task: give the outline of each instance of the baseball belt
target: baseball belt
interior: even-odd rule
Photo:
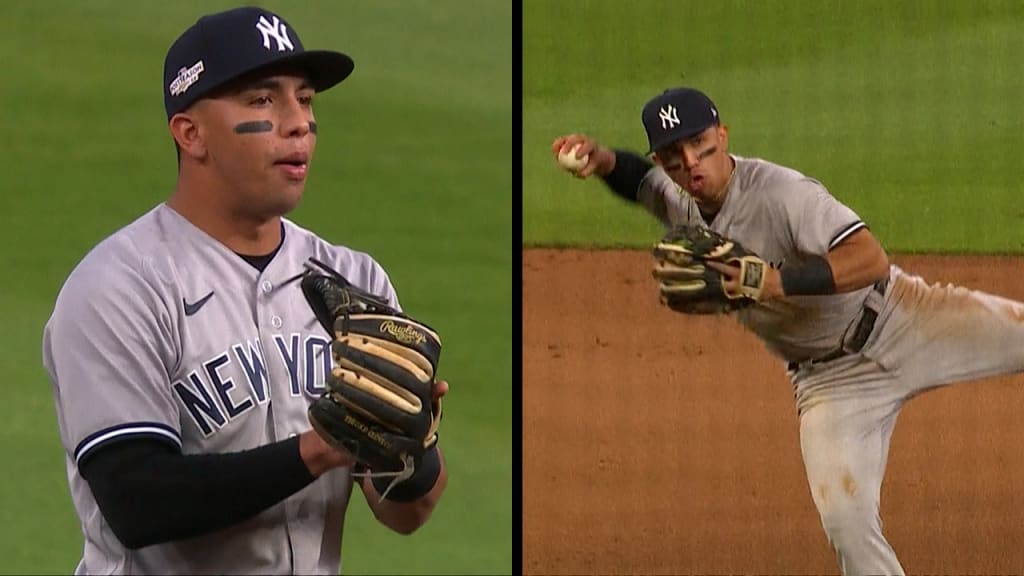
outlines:
[[[877,318],[882,306],[888,282],[888,276],[873,285],[873,290],[866,299],[859,319],[849,339],[844,338],[844,343],[831,352],[819,357],[801,362],[789,362],[786,368],[790,371],[796,371],[802,366],[814,365],[823,363],[860,352],[874,328]]]

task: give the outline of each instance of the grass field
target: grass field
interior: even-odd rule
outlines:
[[[318,146],[303,204],[291,217],[332,241],[372,253],[389,272],[405,308],[426,319],[444,336],[445,351],[439,375],[452,382],[441,436],[450,472],[448,491],[431,521],[411,538],[392,535],[374,521],[360,497],[353,501],[346,526],[343,559],[345,573],[510,573],[512,569],[512,165],[512,19],[512,8],[500,0],[260,2],[285,15],[308,48],[331,47],[352,55],[357,69],[345,84],[317,97]],[[4,77],[0,105],[5,135],[0,144],[2,270],[0,308],[4,321],[0,369],[7,380],[0,389],[0,446],[6,461],[0,492],[0,573],[71,573],[80,556],[82,540],[69,495],[51,393],[40,358],[42,329],[64,277],[93,244],[164,199],[174,185],[175,161],[161,101],[163,55],[174,38],[201,14],[238,5],[221,1],[48,0],[44,2],[2,2]]]
[[[644,151],[647,144],[639,117],[643,103],[667,87],[686,85],[702,88],[714,99],[729,129],[732,153],[764,158],[794,167],[822,181],[836,197],[859,212],[890,251],[1016,252],[1024,248],[1021,162],[1017,155],[1024,147],[1024,78],[1019,72],[1024,53],[1024,9],[1019,1],[859,0],[805,0],[696,2],[594,0],[578,3],[526,0],[524,9],[523,74],[523,232],[526,245],[647,246],[660,230],[646,214],[609,194],[599,182],[579,181],[558,170],[548,148],[557,135],[583,131],[608,144]]]

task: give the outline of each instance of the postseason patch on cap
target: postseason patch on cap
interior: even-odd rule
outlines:
[[[190,67],[182,67],[178,72],[178,76],[169,84],[169,91],[172,96],[177,96],[186,92],[194,83],[198,81],[200,75],[204,70],[204,62],[200,60]]]

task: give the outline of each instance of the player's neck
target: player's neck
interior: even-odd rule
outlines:
[[[272,253],[281,243],[281,219],[279,215],[266,219],[255,220],[230,211],[220,206],[211,198],[198,198],[197,195],[183,192],[180,182],[174,193],[167,201],[167,205],[195,226],[234,252],[246,255],[258,256]]]

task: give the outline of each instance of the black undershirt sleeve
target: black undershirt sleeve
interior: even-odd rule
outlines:
[[[615,168],[607,175],[601,177],[607,186],[617,195],[629,201],[638,202],[638,190],[643,179],[649,170],[655,165],[645,158],[629,151],[614,149],[616,160]]]
[[[298,438],[292,438],[246,451],[220,454],[183,455],[165,443],[149,439],[129,439],[99,448],[86,460],[79,464],[80,473],[88,482],[102,514],[119,540],[129,549],[196,536],[224,528],[253,516],[303,488],[314,480],[300,456]]]

